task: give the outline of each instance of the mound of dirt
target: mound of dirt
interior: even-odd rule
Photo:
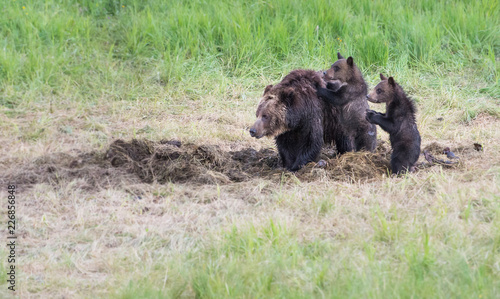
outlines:
[[[163,140],[158,142],[134,139],[128,142],[123,140],[115,140],[106,152],[95,152],[72,155],[65,153],[57,153],[40,157],[26,164],[12,166],[0,181],[31,185],[39,183],[57,184],[63,181],[74,181],[84,189],[106,188],[110,186],[120,186],[138,183],[166,182],[199,184],[225,184],[245,181],[257,178],[277,179],[284,170],[280,165],[278,154],[275,150],[267,148],[258,151],[252,148],[246,148],[236,151],[226,151],[216,145],[185,143],[175,140]],[[377,179],[387,174],[390,167],[390,145],[380,140],[375,153],[365,152],[347,153],[337,158],[335,148],[325,147],[321,154],[322,163],[310,163],[294,174],[299,180],[312,181],[326,179],[345,181],[363,181]],[[450,149],[457,155],[464,157],[482,154],[471,147],[458,147]],[[437,158],[443,156],[444,146],[434,142],[423,148]],[[421,168],[431,167],[438,164],[425,162],[420,164]],[[463,163],[457,163],[448,167],[459,167]]]
[[[0,181],[26,185],[33,185],[39,183],[47,183],[55,185],[62,181],[76,181],[80,188],[91,190],[97,187],[120,186],[138,183],[167,182],[201,184],[224,184],[245,181],[255,177],[269,177],[275,173],[280,173],[278,153],[271,149],[263,149],[259,151],[249,148],[237,151],[225,151],[216,145],[200,145],[189,143],[184,144],[176,140],[164,140],[157,142],[146,140],[133,139],[129,142],[122,140],[115,140],[106,152],[94,152],[75,155],[64,153],[56,153],[40,157],[23,165],[12,165]]]
[[[182,144],[177,141],[162,141],[155,143],[149,141],[133,140],[129,143],[119,139],[110,146],[106,156],[114,166],[127,168],[129,172],[135,173],[145,182],[156,182],[163,183],[168,181],[186,183],[184,182],[203,184],[221,184],[244,181],[256,177],[270,178],[275,174],[283,172],[279,162],[278,154],[273,149],[263,149],[259,151],[249,148],[238,151],[224,152],[218,146],[210,145]],[[364,180],[379,177],[387,172],[389,165],[388,157],[390,150],[385,142],[380,142],[376,153],[361,152],[357,153],[348,153],[337,158],[334,149],[327,147],[323,150],[321,157],[326,163],[326,167],[320,168],[316,167],[316,163],[310,163],[295,174],[300,179],[310,181],[325,178],[340,180]]]
[[[342,181],[364,181],[377,179],[388,173],[390,166],[390,154],[391,150],[387,143],[380,140],[375,153],[367,152],[348,152],[339,157],[334,156],[321,156],[326,163],[326,167],[318,168],[316,163],[310,163],[297,172],[297,177],[303,180],[312,181],[320,178],[324,178]]]
[[[39,183],[47,183],[56,185],[63,181],[76,181],[80,188],[86,190],[90,190],[98,188],[105,188],[112,185],[116,185],[134,183],[139,182],[134,176],[121,169],[114,168],[105,158],[104,154],[95,152],[85,153],[74,156],[66,153],[55,153],[37,158],[30,162],[22,165],[16,165],[6,172],[6,176],[2,179],[6,183],[13,183],[23,185],[33,185]]]
[[[119,139],[112,143],[105,156],[113,166],[124,168],[129,172],[137,174],[142,181],[148,183],[155,181],[160,183],[171,182],[207,184],[221,184],[244,181],[257,176],[265,176],[277,169],[278,165],[277,153],[270,149],[265,149],[258,151],[251,148],[232,152],[225,152],[216,145],[198,145],[189,143],[183,144],[177,140],[155,142],[134,139],[130,143]]]

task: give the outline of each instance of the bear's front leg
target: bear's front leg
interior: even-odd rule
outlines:
[[[358,134],[355,138],[355,147],[356,151],[365,150],[371,151],[372,152],[375,150],[377,141],[376,142],[377,130],[377,126],[374,124],[368,122],[364,122],[362,125],[363,129]]]
[[[327,89],[328,89],[334,92],[338,92],[342,87],[347,85],[347,83],[344,83],[339,80],[334,80],[327,82],[327,86],[326,84]]]
[[[304,152],[298,155],[295,162],[290,169],[290,171],[294,172],[299,170],[300,169],[305,165],[310,162],[316,162],[320,154],[321,146],[317,147],[318,146],[313,146],[306,149],[304,149]]]
[[[321,98],[327,102],[335,106],[340,106],[345,105],[348,101],[349,97],[342,97],[341,94],[342,90],[339,88],[336,92],[332,90],[325,88],[321,88],[320,86],[317,90],[317,96]],[[341,87],[345,86],[345,83],[341,86]]]
[[[297,171],[305,165],[310,162],[316,162],[319,158],[320,153],[324,142],[323,139],[323,130],[321,126],[321,121],[317,118],[314,123],[309,127],[304,129],[298,137],[297,141],[294,145],[297,154],[294,162],[290,170],[293,171]]]
[[[383,114],[376,112],[372,110],[367,110],[366,113],[366,117],[365,115],[366,120],[373,124],[379,125],[383,130],[389,133],[389,134],[394,133],[395,129],[394,123]]]
[[[351,152],[355,150],[354,139],[354,137],[343,134],[339,134],[335,139],[335,142],[337,149],[338,154],[341,155],[347,152]]]
[[[365,115],[369,114],[367,113],[370,112],[370,114],[379,115],[383,116],[384,117],[387,115],[384,113],[378,112],[370,109],[366,109],[366,113]]]

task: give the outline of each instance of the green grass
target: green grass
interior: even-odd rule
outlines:
[[[419,127],[424,146],[434,141],[454,147],[483,143],[484,153],[468,152],[463,167],[455,170],[433,168],[400,178],[383,178],[373,182],[334,181],[326,178],[304,183],[289,173],[273,181],[262,178],[227,185],[141,184],[103,189],[87,187],[83,179],[38,184],[20,194],[19,214],[21,238],[18,281],[20,297],[216,298],[498,298],[500,294],[500,132],[500,4],[499,0],[461,1],[406,0],[272,1],[217,0],[170,1],[4,0],[0,12],[0,173],[38,163],[47,155],[60,152],[71,154],[104,150],[117,138],[175,139],[219,145],[226,149],[273,146],[272,140],[251,140],[246,129],[254,119],[255,106],[265,86],[276,82],[296,68],[327,69],[336,59],[336,52],[353,57],[371,87],[378,83],[380,72],[393,76],[417,102]],[[7,269],[6,250],[1,248],[2,269]],[[8,294],[2,279],[0,297]],[[131,194],[142,194],[139,201]]]
[[[2,9],[5,16],[0,22],[0,82],[5,94],[0,103],[5,106],[40,100],[40,95],[55,93],[70,94],[77,101],[96,101],[103,97],[110,99],[133,99],[155,95],[143,85],[164,86],[185,92],[200,88],[206,80],[221,84],[225,78],[230,82],[242,80],[253,87],[260,86],[255,81],[262,77],[276,79],[294,68],[326,68],[333,61],[337,51],[353,56],[362,69],[370,76],[381,70],[401,78],[400,72],[410,72],[409,76],[425,71],[434,74],[442,72],[454,73],[471,72],[470,84],[482,83],[479,92],[499,96],[499,67],[496,58],[500,51],[500,9],[497,1],[455,1],[451,4],[445,1],[361,1],[341,1],[330,5],[325,1],[275,1],[271,2],[215,1],[7,1]]]
[[[298,219],[293,217],[280,223],[271,219],[261,220],[259,224],[232,226],[227,231],[219,232],[206,243],[181,254],[156,262],[134,282],[119,292],[118,298],[149,297],[153,298],[176,297],[181,294],[205,298],[410,298],[495,298],[500,291],[498,283],[499,273],[498,269],[500,242],[500,207],[498,194],[483,193],[482,199],[475,203],[467,200],[470,186],[464,186],[435,198],[442,203],[440,208],[428,212],[407,210],[412,204],[383,199],[376,195],[363,211],[354,203],[345,203],[345,211],[330,211],[318,217],[327,223],[329,219],[355,219],[361,217],[359,226],[325,225],[326,229],[340,231],[347,228],[350,235],[336,234],[328,235],[325,230],[311,231],[304,230]],[[310,190],[304,185],[297,190],[285,191],[283,195],[291,204],[297,200],[297,196],[291,196],[295,191],[302,195]],[[440,189],[446,184],[440,175],[430,175],[427,179]],[[309,206],[300,216],[314,218],[315,208]],[[485,217],[483,208],[487,205],[494,214]],[[481,231],[485,223],[490,221],[492,231]],[[398,190],[396,198],[406,198],[405,191]],[[498,171],[491,184],[498,184],[500,177]],[[442,207],[452,203],[451,210],[443,212]],[[457,205],[468,202],[464,207],[455,206],[455,200]],[[423,183],[405,182],[418,186]]]

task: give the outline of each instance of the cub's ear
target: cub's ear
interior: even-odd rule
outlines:
[[[285,103],[287,107],[289,107],[293,105],[295,96],[294,89],[290,87],[280,91],[279,96],[279,101],[283,102]]]
[[[386,78],[381,72],[380,75],[380,79],[383,80],[387,80],[387,76]]]
[[[389,77],[388,79],[388,83],[393,86],[395,86],[395,82],[393,78],[394,77]]]
[[[353,59],[351,56],[347,58],[347,64],[352,67],[353,65]]]
[[[337,54],[338,59],[344,59],[344,58],[340,53],[339,51]]]
[[[270,91],[273,86],[272,84],[267,86],[266,86],[265,90],[263,95],[264,95],[268,92]]]

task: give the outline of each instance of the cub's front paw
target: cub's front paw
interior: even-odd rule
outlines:
[[[327,89],[331,90],[335,92],[339,91],[340,88],[348,84],[344,83],[343,83],[339,80],[331,80],[333,81],[328,81],[326,85]]]
[[[368,109],[366,111],[366,117],[365,115],[366,120],[370,122],[371,123],[373,123],[373,120],[375,116],[377,113],[378,112]]]
[[[316,92],[316,94],[317,96],[322,98],[326,96],[324,95],[329,93],[328,89],[321,87],[317,87]]]

